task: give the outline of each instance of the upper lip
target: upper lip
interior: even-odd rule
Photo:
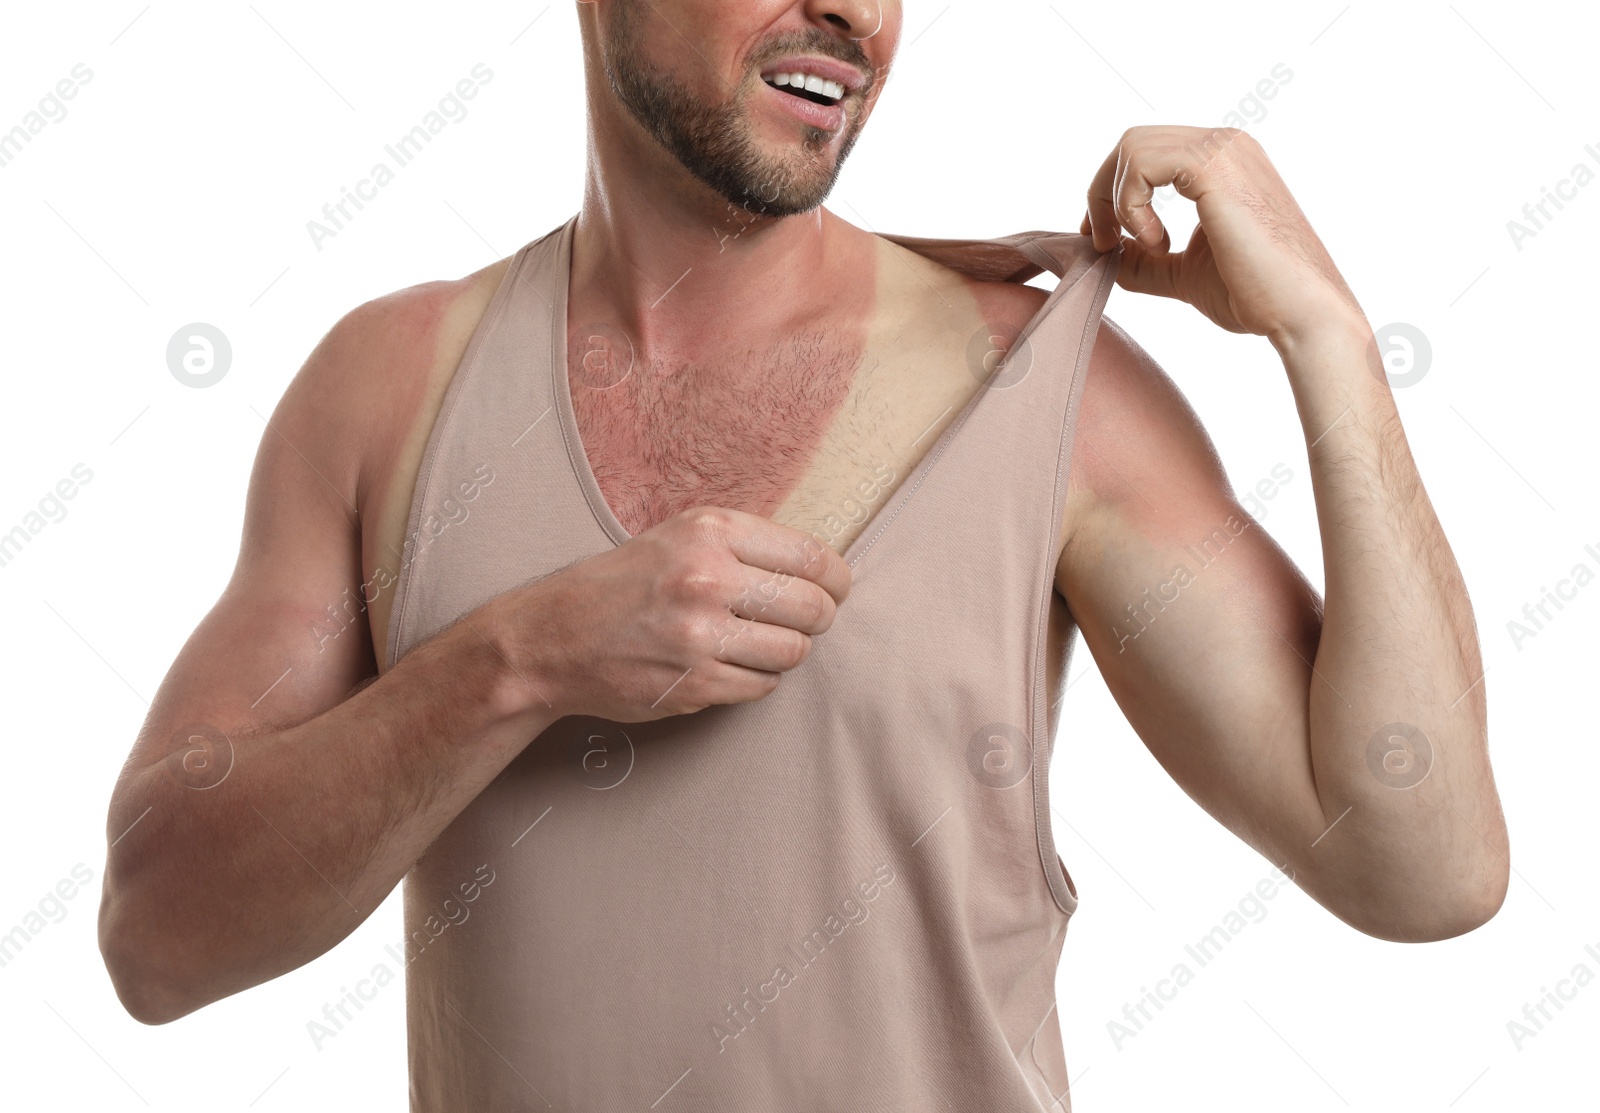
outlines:
[[[866,84],[867,78],[859,69],[848,64],[822,56],[810,55],[797,55],[781,58],[764,66],[761,72],[763,79],[782,73],[801,72],[836,82],[844,86],[847,93],[854,93]]]

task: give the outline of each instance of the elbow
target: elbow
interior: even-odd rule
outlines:
[[[136,915],[108,891],[102,898],[98,926],[99,949],[116,996],[130,1017],[143,1024],[154,1026],[170,1023],[194,1011],[204,1004],[177,975],[171,964],[162,961],[161,951],[148,929],[142,929]]]
[[[102,940],[101,951],[114,992],[128,1015],[142,1024],[155,1026],[169,1023],[192,1011],[178,1006],[171,986],[137,968],[125,955],[117,953]]]
[[[170,995],[162,992],[161,988],[131,974],[124,969],[115,966],[108,960],[107,965],[116,996],[130,1017],[142,1024],[156,1026],[167,1024],[181,1018],[193,1009],[178,1007]]]
[[[1365,908],[1360,914],[1343,917],[1363,933],[1391,942],[1412,943],[1438,942],[1458,937],[1479,929],[1493,919],[1503,905],[1509,884],[1509,866],[1502,862],[1456,885],[1446,886]]]

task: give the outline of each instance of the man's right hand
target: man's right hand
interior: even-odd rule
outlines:
[[[807,533],[740,510],[703,506],[685,510],[623,544],[489,602],[512,666],[550,685],[546,691],[560,713],[590,715],[618,722],[643,722],[697,711],[712,705],[757,701],[774,692],[782,675],[808,657],[812,637],[828,630],[851,585],[851,568],[836,551]],[[543,702],[530,690],[530,702]]]

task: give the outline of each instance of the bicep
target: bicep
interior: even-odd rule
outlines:
[[[1321,600],[1288,555],[1237,502],[1214,448],[1176,386],[1127,335],[1112,325],[1101,330],[1086,385],[1073,455],[1073,522],[1056,580],[1114,699],[1152,754],[1185,791],[1229,829],[1267,856],[1324,827],[1312,777],[1308,735],[1308,693],[1320,631]]]
[[[340,397],[349,369],[339,339],[342,321],[309,359],[264,427],[249,483],[240,552],[227,587],[181,649],[160,686],[128,763],[134,771],[200,745],[194,729],[203,725],[222,731],[232,743],[252,735],[301,723],[338,704],[375,669],[361,586],[361,537],[356,510],[360,440],[340,424],[351,418]],[[221,762],[210,762],[211,775],[225,774]]]

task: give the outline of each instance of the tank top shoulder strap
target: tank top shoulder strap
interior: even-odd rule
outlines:
[[[1048,795],[1048,773],[1057,720],[1050,695],[1063,682],[1071,652],[1070,617],[1053,587],[1080,405],[1102,314],[1120,265],[1121,248],[1100,254],[1087,236],[1031,231],[984,242],[890,237],[902,245],[982,280],[1022,282],[1047,270],[1059,279],[1038,312],[1016,336],[974,336],[967,355],[996,362],[981,387],[894,496],[882,527],[863,549],[841,623],[893,633],[861,641],[874,652],[909,661],[900,683],[914,685],[921,674],[943,678],[943,688],[916,689],[943,724],[931,732],[965,737],[983,723],[967,756],[984,768],[996,734],[1010,740],[1002,748],[1032,777],[1028,816],[1048,890],[1056,906],[1069,916],[1077,906],[1077,894],[1055,848]],[[852,657],[836,645],[828,649],[840,674],[876,667],[868,652]]]
[[[872,545],[894,546],[898,554],[887,562],[900,566],[908,550],[941,551],[954,523],[979,523],[1014,545],[1003,547],[1012,563],[1049,556],[1059,529],[1077,414],[1097,329],[1120,263],[1120,247],[1101,254],[1084,235],[1031,231],[988,240],[937,239],[889,235],[884,238],[979,280],[1021,282],[1048,271],[1059,279],[1036,314],[1020,332],[1009,336],[1003,327],[982,329],[970,339],[967,358],[984,383],[905,483],[906,493],[897,492],[877,534],[860,546],[863,557]],[[958,528],[955,536],[970,540],[970,531]]]
[[[1047,270],[1057,276],[1060,287],[1071,287],[1097,260],[1120,257],[1120,247],[1107,254],[1094,250],[1091,238],[1082,235],[1035,230],[984,240],[931,238],[884,234],[883,238],[982,280],[1024,282]]]
[[[560,268],[575,217],[515,252],[450,381],[430,433],[416,479],[385,648],[390,665],[451,621],[519,581],[543,574],[600,547],[605,540],[585,506],[555,415],[554,368],[565,368],[556,303],[566,277]],[[540,545],[531,547],[519,531],[528,513],[538,516]],[[478,556],[486,550],[505,554],[500,561],[485,567]]]

